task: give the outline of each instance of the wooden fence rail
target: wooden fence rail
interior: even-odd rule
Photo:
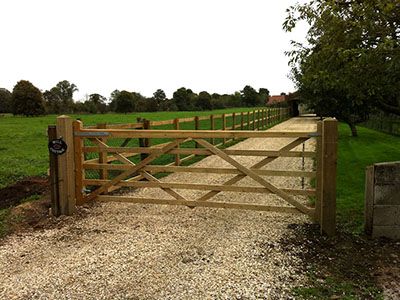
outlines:
[[[95,127],[84,127],[82,123],[63,116],[57,118],[57,136],[62,136],[69,146],[66,154],[57,157],[58,177],[58,190],[53,193],[57,199],[58,206],[53,205],[59,214],[72,214],[76,206],[91,200],[168,204],[178,205],[245,209],[286,212],[300,212],[306,214],[321,224],[321,231],[333,236],[335,229],[335,194],[337,123],[335,119],[327,119],[319,123],[316,132],[262,131],[265,126],[287,117],[288,110],[280,109],[269,109],[237,114],[176,119],[169,123],[174,126],[173,130],[152,129],[152,126],[160,126],[159,122],[140,120],[141,127],[134,124],[130,127],[118,127],[101,124]],[[278,150],[220,149],[216,141],[251,138],[291,138],[292,142]],[[280,197],[285,205],[277,206],[249,203],[230,203],[211,200],[219,192],[232,192],[274,194]],[[222,184],[201,184],[194,182],[166,182],[158,180],[156,173],[177,173],[230,174],[234,176]],[[316,170],[308,171],[278,170],[261,168],[281,157],[287,157],[316,159]],[[161,199],[112,196],[107,194],[120,187],[147,188],[161,188],[174,199]],[[267,178],[276,176],[316,178],[316,188],[294,189],[274,186]],[[199,155],[203,156],[216,155],[231,166],[222,168],[214,167],[206,168],[183,166],[182,160]],[[260,156],[262,160],[249,167],[238,162],[234,156]],[[317,139],[317,151],[298,151],[294,149],[310,139]],[[186,199],[178,190],[189,189],[207,191],[197,199]],[[240,186],[234,185],[247,176],[256,182],[256,186]],[[156,161],[172,155],[175,159],[172,163],[161,165]],[[194,130],[182,130],[181,126],[186,122],[194,122]],[[315,208],[307,205],[307,197],[315,197]],[[203,130],[200,123],[205,120],[209,120],[209,130]],[[215,120],[220,118],[222,122],[220,131],[215,128]],[[92,172],[97,172],[98,176],[90,178],[86,175]],[[228,115],[232,121],[229,126],[225,123]],[[158,141],[158,144],[151,145],[152,141]],[[168,121],[162,121],[162,125],[166,125]]]

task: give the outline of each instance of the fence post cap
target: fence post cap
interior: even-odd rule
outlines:
[[[71,119],[71,117],[67,115],[61,115],[56,118],[58,119]]]

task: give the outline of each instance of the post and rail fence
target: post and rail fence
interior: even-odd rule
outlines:
[[[192,207],[213,207],[285,212],[307,214],[322,226],[320,231],[332,236],[335,232],[336,216],[336,167],[337,121],[331,118],[318,122],[317,132],[281,132],[265,131],[261,130],[289,117],[288,109],[276,109],[262,110],[256,112],[206,116],[160,121],[141,120],[137,123],[117,125],[101,124],[96,126],[84,127],[82,122],[66,116],[58,116],[56,128],[49,126],[49,140],[55,137],[63,139],[68,146],[64,154],[57,156],[50,154],[52,193],[52,210],[54,215],[74,213],[76,205],[81,205],[90,200],[181,205]],[[277,151],[223,149],[223,143],[236,139],[256,138],[291,138],[292,142]],[[278,195],[285,203],[281,207],[262,204],[213,201],[213,197],[223,191],[273,194]],[[194,182],[165,182],[158,179],[156,174],[176,172],[230,174],[234,176],[222,184],[201,184]],[[315,171],[269,170],[261,168],[280,157],[315,158],[316,166]],[[316,188],[296,189],[276,187],[262,176],[282,176],[316,178]],[[138,198],[111,194],[111,192],[122,187],[146,188],[161,188],[174,199]],[[182,163],[189,157],[215,155],[228,163],[231,168],[203,168],[186,166]],[[234,155],[263,157],[262,160],[250,167],[246,167],[234,159]],[[179,193],[180,188],[208,191],[198,199],[188,199]],[[316,151],[297,151],[293,149],[310,139],[316,139]],[[234,184],[248,176],[258,183],[258,186],[239,186]],[[315,196],[315,207],[311,207],[303,200]],[[182,129],[184,122],[194,122],[194,129]],[[174,129],[154,129],[155,126],[172,125]],[[201,122],[209,121],[207,131]],[[162,157],[170,157],[170,162],[166,164]],[[222,121],[219,127],[215,125],[217,118]],[[95,170],[96,176],[87,176]],[[230,124],[225,123],[229,116]]]

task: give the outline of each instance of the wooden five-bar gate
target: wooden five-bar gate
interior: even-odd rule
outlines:
[[[57,131],[49,131],[49,138],[62,137],[68,147],[67,152],[57,157],[51,155],[51,172],[58,176],[52,176],[52,193],[58,200],[53,208],[54,214],[72,214],[76,206],[91,200],[180,205],[195,207],[231,208],[292,213],[304,213],[321,225],[321,231],[333,236],[335,229],[336,201],[336,168],[337,120],[329,118],[318,122],[316,132],[295,132],[216,130],[164,130],[105,128],[84,128],[82,122],[62,115],[57,120]],[[247,150],[222,149],[211,143],[215,139],[243,139],[246,138],[290,138],[288,144],[278,150]],[[184,166],[177,164],[160,165],[161,158],[167,155],[199,155],[204,156],[215,155],[229,164],[230,168]],[[232,192],[274,194],[281,198],[285,205],[274,206],[260,203],[223,202],[212,200],[215,195],[227,191]],[[175,172],[227,174],[233,175],[222,184],[202,184],[194,182],[170,182],[158,179],[157,173],[175,173]],[[281,157],[315,158],[315,167],[313,171],[273,170],[262,168]],[[315,178],[315,188],[299,189],[278,187],[267,180],[266,176],[282,176]],[[171,196],[171,199],[151,198],[142,198],[112,194],[112,191],[121,187],[146,188],[160,188]],[[235,156],[255,156],[262,157],[258,162],[249,167],[239,163]],[[316,139],[316,151],[298,151],[293,149],[310,139]],[[187,189],[208,191],[195,199],[188,199],[178,191],[182,189]],[[235,185],[240,181],[249,176],[258,185],[246,186]],[[306,201],[299,201],[298,196],[315,198],[315,206],[309,206]],[[160,144],[153,146],[146,145],[143,140],[162,140]],[[88,179],[87,173],[97,169],[97,176]],[[139,140],[139,145],[130,145],[131,140]],[[140,157],[136,160],[132,159],[133,154]],[[95,158],[89,156],[95,152]]]

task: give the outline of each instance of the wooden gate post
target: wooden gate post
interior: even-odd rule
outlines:
[[[336,177],[337,155],[337,143],[338,137],[337,120],[333,118],[327,118],[322,123],[322,149],[320,149],[322,152],[322,165],[321,163],[322,170],[320,192],[320,205],[321,213],[320,218],[321,232],[325,233],[329,236],[334,236],[336,229]]]
[[[106,152],[99,152],[99,163],[103,164],[107,164],[108,162],[108,153]],[[100,179],[104,179],[107,180],[108,178],[108,170],[106,169],[101,169],[100,172]],[[105,129],[107,128],[107,124],[105,123],[100,123],[96,125],[97,129]],[[105,143],[107,143],[107,138],[100,138],[101,141]]]
[[[53,216],[60,216],[59,190],[59,186],[58,181],[59,183],[58,172],[58,160],[57,155],[52,153],[49,150],[49,162],[50,170],[49,176],[51,196],[51,212]],[[52,140],[57,139],[56,125],[48,125],[48,138],[49,144]]]
[[[179,130],[180,129],[179,118],[175,118],[173,124],[174,124],[174,128],[175,130]],[[181,162],[180,158],[180,154],[176,154],[175,157],[175,165],[178,166],[179,166]],[[175,148],[179,148],[179,144],[178,146]]]
[[[67,145],[67,149],[65,153],[58,156],[58,167],[59,189],[59,194],[60,214],[67,215],[72,215],[75,211],[75,174],[74,151],[73,121],[73,119],[67,116],[64,115],[57,117],[57,137],[62,138]]]

